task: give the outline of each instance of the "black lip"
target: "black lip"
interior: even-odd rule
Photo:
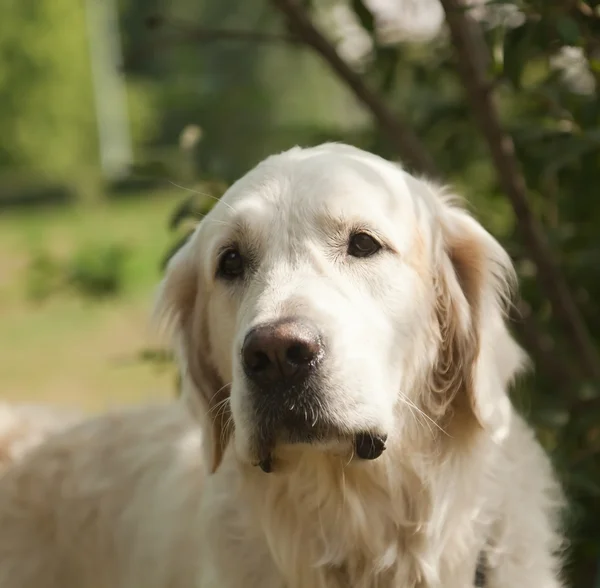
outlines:
[[[355,440],[355,452],[358,457],[365,460],[374,460],[381,456],[383,452],[386,448],[385,444],[387,440],[387,435],[384,435],[367,432],[361,432],[356,435]]]
[[[261,460],[258,464],[262,471],[266,473],[271,473],[272,471],[272,458],[273,457],[269,456],[266,458]]]

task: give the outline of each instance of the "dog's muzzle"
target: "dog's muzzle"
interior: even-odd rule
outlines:
[[[273,450],[278,441],[289,444],[304,443],[313,443],[335,439],[348,439],[348,432],[342,434],[328,417],[327,399],[323,394],[323,382],[322,365],[326,355],[325,348],[320,332],[313,323],[304,318],[290,317],[256,326],[247,333],[241,349],[241,361],[248,384],[251,404],[257,426],[254,440],[256,463],[265,473],[273,470]],[[353,439],[355,455],[364,460],[376,460],[385,450],[386,436],[366,431],[355,434]]]

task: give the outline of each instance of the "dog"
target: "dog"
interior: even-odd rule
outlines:
[[[7,471],[0,481],[0,587],[5,588],[166,588],[464,588],[470,586],[560,588],[563,496],[550,462],[529,427],[511,405],[507,391],[528,362],[504,321],[516,279],[509,256],[497,241],[443,188],[375,155],[338,143],[315,147],[293,149],[266,159],[229,189],[170,262],[159,291],[156,314],[170,325],[184,385],[180,401],[102,416],[54,436]]]
[[[43,404],[30,404],[1,402],[0,407],[0,473],[5,469],[24,458],[27,454],[53,434],[68,428],[85,417],[75,410],[57,408]]]

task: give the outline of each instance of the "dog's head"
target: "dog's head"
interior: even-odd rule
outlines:
[[[460,421],[460,427],[497,426],[498,405],[504,401],[502,392],[520,363],[520,351],[505,329],[502,312],[512,274],[511,262],[502,247],[475,221],[437,187],[416,178],[377,156],[344,145],[327,145],[310,149],[294,149],[266,160],[231,187],[171,261],[159,296],[159,310],[174,319],[185,391],[210,434],[206,437],[214,471],[233,429],[237,456],[269,470],[279,448],[311,446],[329,452],[354,450],[356,456],[372,460],[380,455],[388,438],[397,438],[420,422],[419,430],[429,434],[428,420],[443,428]]]

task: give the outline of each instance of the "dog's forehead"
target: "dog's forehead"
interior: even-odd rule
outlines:
[[[316,153],[311,156],[295,157],[287,153],[270,158],[255,168],[238,181],[224,196],[218,208],[218,214],[226,218],[258,223],[286,222],[290,216],[304,215],[309,221],[311,216],[324,214],[336,218],[361,219],[367,221],[384,221],[396,217],[405,218],[414,214],[415,202],[404,180],[404,172],[386,162],[336,153]]]

